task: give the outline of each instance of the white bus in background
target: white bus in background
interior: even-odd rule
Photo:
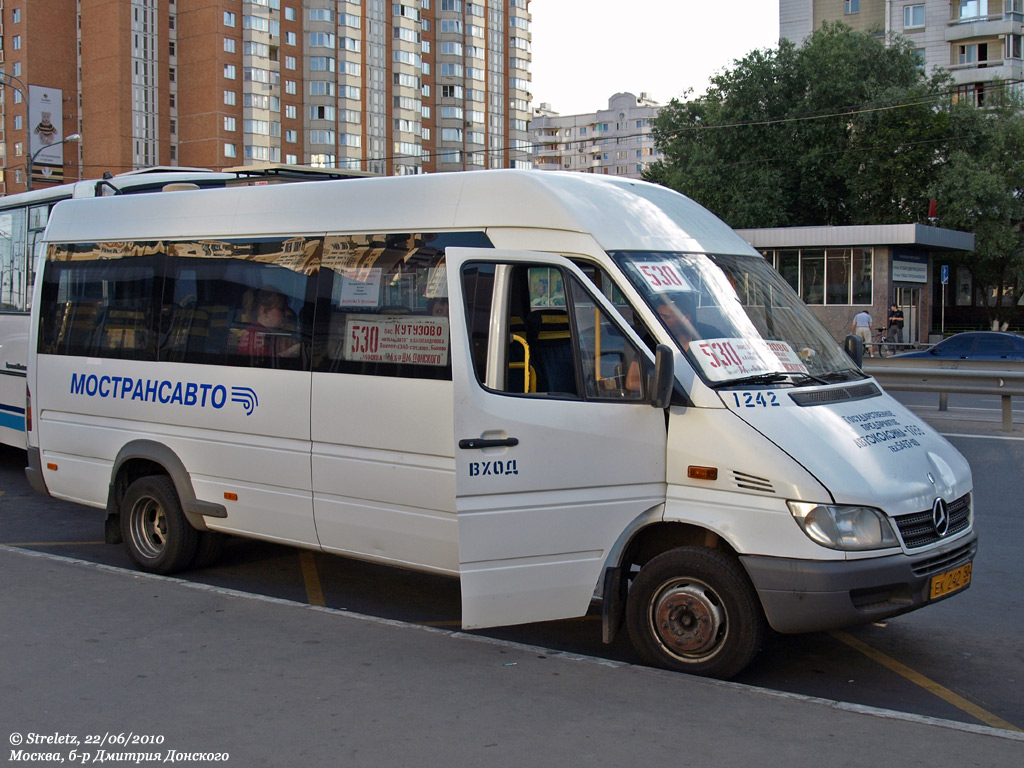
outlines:
[[[141,569],[165,573],[212,563],[229,533],[460,578],[465,629],[581,616],[600,598],[606,642],[625,624],[639,653],[650,663],[704,675],[733,676],[753,658],[768,626],[787,634],[881,620],[956,594],[969,585],[976,547],[969,466],[956,450],[865,375],[758,253],[713,215],[681,195],[650,184],[577,174],[482,170],[475,172],[71,201],[54,209],[45,237],[46,259],[32,306],[27,477],[42,493],[107,510],[107,541],[121,541]]]
[[[282,165],[258,165],[233,168],[218,173],[203,168],[159,167],[77,182],[0,197],[0,443],[25,448],[25,379],[29,314],[37,247],[53,207],[60,201],[78,198],[155,192],[174,184],[186,184],[201,189],[250,184],[262,184],[311,179],[334,179],[368,175],[359,173]]]

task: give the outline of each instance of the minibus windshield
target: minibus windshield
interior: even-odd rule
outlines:
[[[733,386],[800,386],[841,382],[865,377],[784,279],[764,259],[756,256],[714,255],[669,252],[623,251],[610,254],[653,310],[700,375],[712,386],[723,388]]]

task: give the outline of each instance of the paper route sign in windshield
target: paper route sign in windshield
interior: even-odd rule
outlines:
[[[691,344],[695,358],[705,375],[713,381],[722,381],[754,375],[779,372],[790,373],[806,373],[807,369],[795,351],[787,342],[775,340],[732,338],[703,339]]]

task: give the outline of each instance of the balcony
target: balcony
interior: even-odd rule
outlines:
[[[1005,81],[1020,80],[1024,74],[1024,61],[1017,59],[996,59],[971,63],[950,65],[948,69],[957,85],[962,85],[982,81],[988,82],[996,80]]]
[[[1008,34],[1022,34],[1024,30],[1024,22],[1000,15],[980,17],[974,19],[950,21],[945,31],[945,41],[950,43],[982,38],[992,38]]]

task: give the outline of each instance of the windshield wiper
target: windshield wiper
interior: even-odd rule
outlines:
[[[737,386],[763,384],[771,384],[786,381],[795,385],[799,381],[811,381],[821,384],[829,384],[826,380],[808,373],[801,372],[797,373],[787,372],[772,372],[752,375],[735,379],[718,382],[712,385],[714,389]]]

